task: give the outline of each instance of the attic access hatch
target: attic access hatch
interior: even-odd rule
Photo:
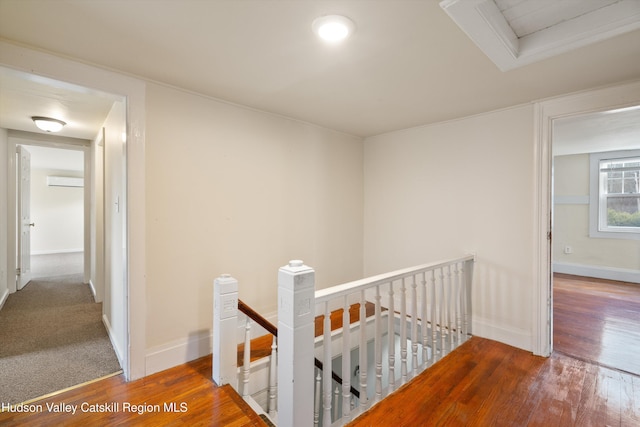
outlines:
[[[640,1],[636,0],[442,0],[439,5],[453,20],[498,67],[502,71],[506,71],[635,30],[640,28]]]

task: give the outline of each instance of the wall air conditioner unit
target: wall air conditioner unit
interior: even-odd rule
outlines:
[[[80,177],[74,177],[52,176],[47,176],[47,186],[68,187],[84,187],[84,178]]]

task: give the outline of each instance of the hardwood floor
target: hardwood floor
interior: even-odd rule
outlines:
[[[614,426],[635,427],[640,425],[640,377],[602,367],[555,352],[550,358],[535,357],[528,352],[489,340],[473,337],[424,373],[348,425],[351,426],[591,426]]]
[[[474,337],[412,382],[351,423],[350,426],[476,425],[481,426],[640,426],[640,285],[565,275],[554,275],[554,354],[549,358],[536,357],[527,352],[501,344]]]
[[[558,351],[548,358],[537,357],[528,352],[494,341],[473,337],[409,384],[403,387],[348,425],[355,426],[604,426],[636,427],[640,425],[640,377],[620,368],[607,367],[600,358],[591,362],[587,356],[571,357],[564,351]],[[120,375],[33,403],[42,406],[42,412],[33,414],[10,412],[0,413],[0,426],[92,425],[146,425],[261,426],[266,425],[229,386],[217,387],[211,379],[211,358],[207,357],[127,384]],[[556,338],[573,348],[593,335],[574,332],[595,327],[594,334],[614,338],[620,334],[607,334],[609,330],[617,332],[622,321],[611,323],[611,308],[600,307],[608,323],[600,328],[585,320],[562,333],[563,321],[559,316],[556,322]],[[119,403],[118,411],[97,413],[83,412],[80,405],[76,414],[50,412],[45,404],[87,405]],[[600,301],[610,302],[635,317],[639,309],[622,303],[636,298],[626,292],[631,289],[616,287],[615,295]],[[125,402],[136,405],[145,404],[154,410],[141,414],[124,408]],[[175,401],[177,410],[184,408],[185,412],[165,412],[164,405]],[[569,297],[567,305],[581,307],[576,295]],[[602,291],[587,287],[586,293],[600,298]],[[634,355],[640,354],[635,346]]]
[[[640,376],[640,285],[628,283],[559,274],[554,276],[554,350],[584,360]]]
[[[109,426],[114,425],[175,426],[230,426],[234,427],[257,426],[268,426],[265,422],[253,412],[240,396],[229,386],[217,387],[211,378],[211,357],[207,357],[128,383],[124,381],[124,377],[120,375],[106,379],[38,401],[32,402],[30,407],[36,409],[37,413],[4,412],[0,414],[0,426]],[[63,412],[56,412],[46,405],[75,405],[77,413]],[[93,410],[102,410],[105,412],[90,412]],[[174,407],[164,407],[173,403]]]

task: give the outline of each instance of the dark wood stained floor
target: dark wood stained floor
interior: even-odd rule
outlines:
[[[607,342],[598,344],[608,348],[611,339],[619,335],[621,323],[639,329],[635,323],[616,320],[614,329],[607,324],[601,327],[585,321],[568,328],[562,319],[562,296],[556,296],[556,345],[565,349],[545,358],[493,341],[474,337],[417,378],[349,425],[354,426],[634,426],[640,426],[640,377],[618,367],[607,367],[602,359],[592,360],[587,352],[573,358],[566,352],[580,348],[596,348],[594,336],[604,337]],[[246,426],[265,425],[230,387],[217,387],[211,379],[211,358],[207,357],[127,384],[120,375],[33,403],[43,405],[44,412],[33,414],[4,412],[0,414],[0,425],[15,426],[155,425]],[[606,313],[605,320],[617,318],[612,306],[620,307],[634,319],[638,309],[619,303],[635,299],[632,289],[615,287],[617,297],[609,295],[602,298],[602,290],[577,285],[572,277],[568,287],[569,308],[578,310],[587,303],[577,303],[578,299],[593,296],[605,306],[595,309]],[[62,403],[74,404],[121,403],[120,411],[113,413],[58,414],[46,411],[46,403]],[[142,414],[122,410],[124,402],[164,406],[165,402],[186,403],[185,412],[149,412]],[[563,287],[556,278],[556,291],[564,292]],[[613,329],[617,334],[602,333]],[[625,359],[617,355],[612,361]],[[591,354],[603,354],[594,350]]]

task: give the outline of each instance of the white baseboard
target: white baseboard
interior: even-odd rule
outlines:
[[[213,333],[209,330],[193,334],[188,337],[150,348],[146,351],[145,362],[146,375],[148,375],[168,369],[211,354],[213,345]],[[244,342],[245,321],[246,317],[240,312],[238,316],[237,339],[237,343]],[[251,335],[251,340],[268,333],[254,322],[252,322]],[[276,326],[277,324],[277,312],[264,317]]]
[[[189,337],[158,346],[148,349],[145,358],[145,363],[146,375],[148,375],[165,370],[170,368],[211,354],[213,338],[210,331],[202,331],[201,333],[190,335]]]
[[[102,319],[113,347],[121,367],[124,367],[125,365],[124,353],[122,351],[119,347],[114,337],[113,331],[107,316],[103,314]]]
[[[497,324],[490,320],[474,316],[472,324],[472,335],[494,340],[528,351],[533,351],[532,346],[532,336],[530,331],[510,327],[506,325]]]
[[[0,297],[0,310],[1,310],[8,297],[9,293],[8,289],[5,289],[3,293]]]
[[[640,283],[640,271],[636,270],[608,267],[584,265],[579,264],[561,263],[555,262],[557,263],[553,263],[553,271],[557,273],[561,273],[587,277],[599,278],[603,279],[636,283]]]

